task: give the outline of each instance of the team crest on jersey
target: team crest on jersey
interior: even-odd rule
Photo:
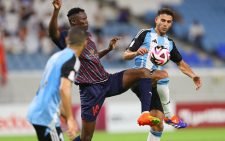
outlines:
[[[94,49],[92,49],[89,51],[91,55],[95,55],[95,53]]]
[[[97,53],[96,50],[92,49],[89,51],[91,56],[96,57],[99,55]]]
[[[170,44],[166,43],[162,45],[160,45],[158,44],[156,39],[152,40],[152,41],[150,45],[150,48],[156,48],[156,51],[160,49],[160,48],[164,48],[169,49],[169,45]]]
[[[155,38],[152,42],[156,43],[157,45],[157,40]]]

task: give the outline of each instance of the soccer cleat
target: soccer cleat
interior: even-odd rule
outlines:
[[[151,126],[159,124],[160,120],[161,119],[151,116],[149,112],[143,112],[139,117],[137,121],[139,125],[139,126],[150,125]]]
[[[187,123],[186,123],[181,119],[175,115],[171,118],[164,118],[165,123],[166,123],[173,126],[174,127],[178,129],[185,128],[187,127]]]

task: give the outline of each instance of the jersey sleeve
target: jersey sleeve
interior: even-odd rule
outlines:
[[[66,48],[66,41],[65,40],[68,33],[68,31],[62,31],[61,33],[60,31],[60,36],[59,40],[54,40],[52,41],[56,44],[58,48],[62,50],[62,49]]]
[[[172,40],[173,46],[173,48],[170,53],[170,60],[171,60],[175,63],[177,63],[181,61],[182,59],[182,57],[180,53],[177,49],[175,44]]]
[[[128,49],[133,52],[138,50],[140,48],[144,41],[146,35],[148,31],[149,30],[142,30],[138,32],[138,33],[129,45],[127,49]]]
[[[76,60],[76,58],[74,55],[71,59],[64,63],[63,67],[62,65],[61,73],[61,77],[67,78],[68,79],[73,82],[75,81],[75,78],[76,72],[74,68]]]

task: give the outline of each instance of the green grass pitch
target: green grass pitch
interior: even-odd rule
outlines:
[[[200,129],[185,129],[177,130],[174,132],[165,132],[162,137],[161,140],[162,141],[225,141],[225,128],[205,128]],[[93,141],[146,141],[146,140],[148,133],[111,133],[101,132],[97,132],[94,134]],[[0,141],[37,141],[36,136],[0,136]],[[67,138],[66,141],[69,141]]]

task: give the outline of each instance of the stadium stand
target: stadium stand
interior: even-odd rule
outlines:
[[[212,1],[214,0],[205,0],[207,1],[201,0],[184,0],[182,4],[180,5],[174,6],[174,9],[178,11],[182,14],[184,21],[183,25],[176,24],[175,27],[175,33],[179,36],[185,36],[186,33],[190,25],[193,20],[198,19],[204,26],[206,30],[204,39],[203,40],[203,45],[204,49],[208,52],[212,52],[215,51],[218,46],[219,43],[224,42],[224,40],[225,28],[223,23],[225,22],[225,8],[224,1],[222,0]]]
[[[90,27],[90,31],[94,31],[95,25],[94,26],[95,20],[93,15],[97,9],[99,2],[104,2],[104,12],[106,22],[102,28],[104,41],[101,46],[106,47],[110,38],[113,36],[122,35],[127,35],[130,40],[142,28],[145,23],[149,29],[149,23],[153,24],[156,11],[163,5],[168,5],[174,8],[182,17],[183,21],[175,23],[171,34],[174,35],[175,39],[187,39],[189,26],[193,20],[197,19],[202,23],[205,28],[205,34],[203,40],[203,47],[207,54],[203,55],[196,49],[192,47],[193,51],[189,51],[183,49],[183,45],[188,46],[188,44],[177,45],[186,61],[192,66],[197,67],[215,67],[218,63],[216,63],[214,58],[210,54],[214,53],[217,56],[224,60],[225,56],[224,37],[225,32],[223,24],[225,20],[224,18],[225,14],[224,10],[225,8],[223,0],[217,0],[217,2],[210,0],[205,1],[201,0],[196,1],[194,0],[165,0],[161,1],[153,0],[148,1],[147,3],[143,0],[137,3],[129,0],[122,0],[124,1],[117,0],[113,1],[114,5],[108,6],[111,0],[95,1],[89,0],[79,1],[79,6],[83,7],[88,15]],[[46,7],[46,5],[51,5],[50,1],[37,0],[33,1],[28,1],[24,0],[16,1],[16,4],[11,0],[6,1],[0,0],[0,8],[1,12],[0,19],[1,30],[4,36],[5,46],[9,71],[38,70],[43,69],[46,61],[50,55],[56,51],[56,47],[52,44],[47,32],[48,24],[51,14],[52,9]],[[128,67],[130,63],[121,60],[118,57],[128,45],[129,41],[126,41],[123,45],[122,49],[117,50],[116,53],[111,53],[102,60],[106,67]],[[70,1],[65,1],[61,11],[61,15],[59,19],[59,23],[62,29],[68,27],[66,14],[68,9],[72,7]],[[128,7],[130,8],[130,14],[127,22],[121,22],[121,10]],[[134,20],[132,19],[141,19],[145,22],[140,24],[140,21]],[[224,66],[224,63],[219,63],[220,65],[218,66]],[[39,10],[40,4],[42,10]],[[92,38],[96,38],[94,34]],[[111,62],[109,66],[107,62]],[[15,5],[19,5],[16,8]],[[142,7],[141,9],[137,7]]]

